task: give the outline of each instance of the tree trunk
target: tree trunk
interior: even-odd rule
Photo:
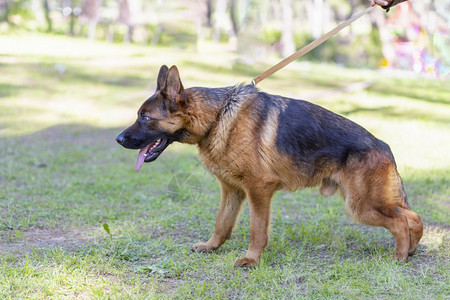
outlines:
[[[230,0],[230,18],[232,26],[232,31],[236,37],[239,31],[239,23],[237,14],[236,9],[236,0]]]
[[[206,0],[206,27],[211,28],[212,26],[212,0]]]
[[[99,19],[99,9],[101,4],[101,0],[85,0],[82,7],[83,14],[89,21],[88,39],[92,39],[91,40],[95,39],[96,29],[97,24]]]
[[[9,22],[9,11],[8,0],[0,0],[0,2],[1,6],[0,7],[2,6],[3,6],[4,14],[2,19],[1,17],[1,20],[6,21],[8,24]]]
[[[282,0],[282,14],[283,18],[282,23],[281,48],[281,55],[284,57],[291,55],[295,50],[294,36],[293,31],[293,17],[292,4],[292,0]]]
[[[75,16],[73,12],[73,8],[72,7],[72,11],[70,15],[69,33],[70,36],[74,36],[75,19]]]
[[[96,32],[97,20],[91,20],[89,21],[88,34],[88,39],[90,40],[94,40],[96,35]]]
[[[47,22],[47,32],[52,32],[52,20],[50,16],[50,11],[51,13],[49,2],[48,0],[44,0],[43,3],[44,10],[46,22]]]
[[[239,22],[237,14],[236,0],[230,0],[230,6],[229,11],[231,24],[231,28],[229,31],[229,37],[228,41],[229,49],[232,51],[236,51],[238,47],[238,40],[239,26]]]
[[[227,1],[225,0],[216,0],[216,5],[215,9],[214,16],[212,39],[217,42],[219,42],[220,41],[221,29],[223,29],[226,22],[227,16],[226,12],[227,6]]]
[[[74,36],[75,17],[74,10],[74,6],[75,6],[72,0],[68,0],[66,4],[71,8],[70,15],[69,26],[69,30],[68,34],[71,36]]]
[[[312,21],[313,21],[312,31],[312,35],[314,39],[315,39],[319,38],[322,34],[323,28],[323,0],[313,0],[313,17]]]
[[[123,43],[130,43],[132,39],[132,35],[133,29],[131,18],[131,13],[129,4],[127,0],[120,0],[119,5],[119,17],[117,22],[119,23],[124,24],[128,27],[127,30],[124,35],[123,39]]]

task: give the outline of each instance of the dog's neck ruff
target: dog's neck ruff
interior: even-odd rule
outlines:
[[[252,85],[245,85],[241,84],[229,88],[229,89],[224,96],[222,107],[220,114],[220,118],[226,120],[232,119],[234,120],[242,105],[242,104],[254,94],[258,92],[257,88]]]
[[[222,101],[222,106],[215,122],[209,132],[209,136],[207,146],[207,151],[211,154],[218,158],[223,153],[229,139],[229,137],[232,131],[231,129],[237,120],[237,118],[242,107],[248,100],[256,96],[258,92],[257,88],[252,85],[244,85],[240,84],[229,88],[224,95]]]

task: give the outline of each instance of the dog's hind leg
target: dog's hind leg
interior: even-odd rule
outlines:
[[[408,253],[416,248],[421,235],[418,220],[415,216],[417,214],[410,212],[407,208],[406,199],[401,186],[401,182],[394,165],[386,156],[376,154],[372,156],[368,156],[362,161],[354,160],[343,173],[343,179],[342,186],[347,210],[354,219],[364,224],[384,227],[390,231],[395,239],[395,246],[394,257],[400,261],[407,262],[408,258]],[[410,232],[412,232],[413,241],[411,241]],[[417,225],[413,224],[416,221]]]
[[[371,198],[368,194],[359,195],[350,193],[346,195],[346,209],[354,220],[367,225],[384,227],[389,230],[394,237],[395,243],[394,257],[400,261],[407,262],[408,258],[408,252],[410,248],[410,231],[407,217],[401,213],[399,207],[391,206],[387,206],[384,198]]]
[[[400,208],[400,213],[406,216],[409,228],[410,238],[410,244],[408,252],[408,255],[412,256],[416,251],[417,249],[418,244],[423,234],[423,223],[419,215],[416,213],[408,209],[402,208]]]
[[[221,182],[222,196],[219,211],[216,220],[215,231],[211,238],[206,242],[200,242],[193,245],[193,250],[200,252],[210,252],[220,247],[231,235],[243,203],[245,199],[245,192],[222,181]]]
[[[364,224],[375,226],[381,226],[389,230],[394,237],[395,243],[394,258],[398,259],[399,261],[406,262],[408,261],[408,251],[410,247],[410,236],[407,218],[403,215],[396,212],[396,209],[394,209],[387,215],[382,212],[375,210],[370,211],[362,213],[359,217],[360,217],[359,221]]]

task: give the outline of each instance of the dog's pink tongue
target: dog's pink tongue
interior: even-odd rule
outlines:
[[[142,166],[144,162],[145,158],[144,154],[145,154],[148,148],[149,147],[143,147],[139,152],[136,163],[135,168],[136,172],[140,172],[139,171]]]

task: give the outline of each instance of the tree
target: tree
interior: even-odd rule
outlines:
[[[294,36],[293,31],[293,19],[292,0],[281,0],[282,10],[282,14],[283,18],[282,21],[281,46],[281,55],[284,57],[291,55],[295,50]]]
[[[0,0],[0,11],[3,11],[3,16],[0,20],[7,21],[5,22],[9,22],[9,8],[7,0]]]
[[[124,24],[129,28],[124,36],[123,41],[124,43],[128,43],[131,42],[133,31],[133,24],[131,16],[130,8],[128,0],[120,0],[119,5],[119,17],[117,22],[120,23]]]
[[[95,39],[96,27],[99,20],[99,11],[101,4],[101,0],[85,0],[82,6],[82,14],[88,21],[89,25],[88,38],[92,40]]]
[[[48,32],[52,32],[53,28],[53,24],[52,20],[50,16],[51,10],[50,5],[48,0],[43,0],[43,4],[45,17],[47,25],[47,30]]]

